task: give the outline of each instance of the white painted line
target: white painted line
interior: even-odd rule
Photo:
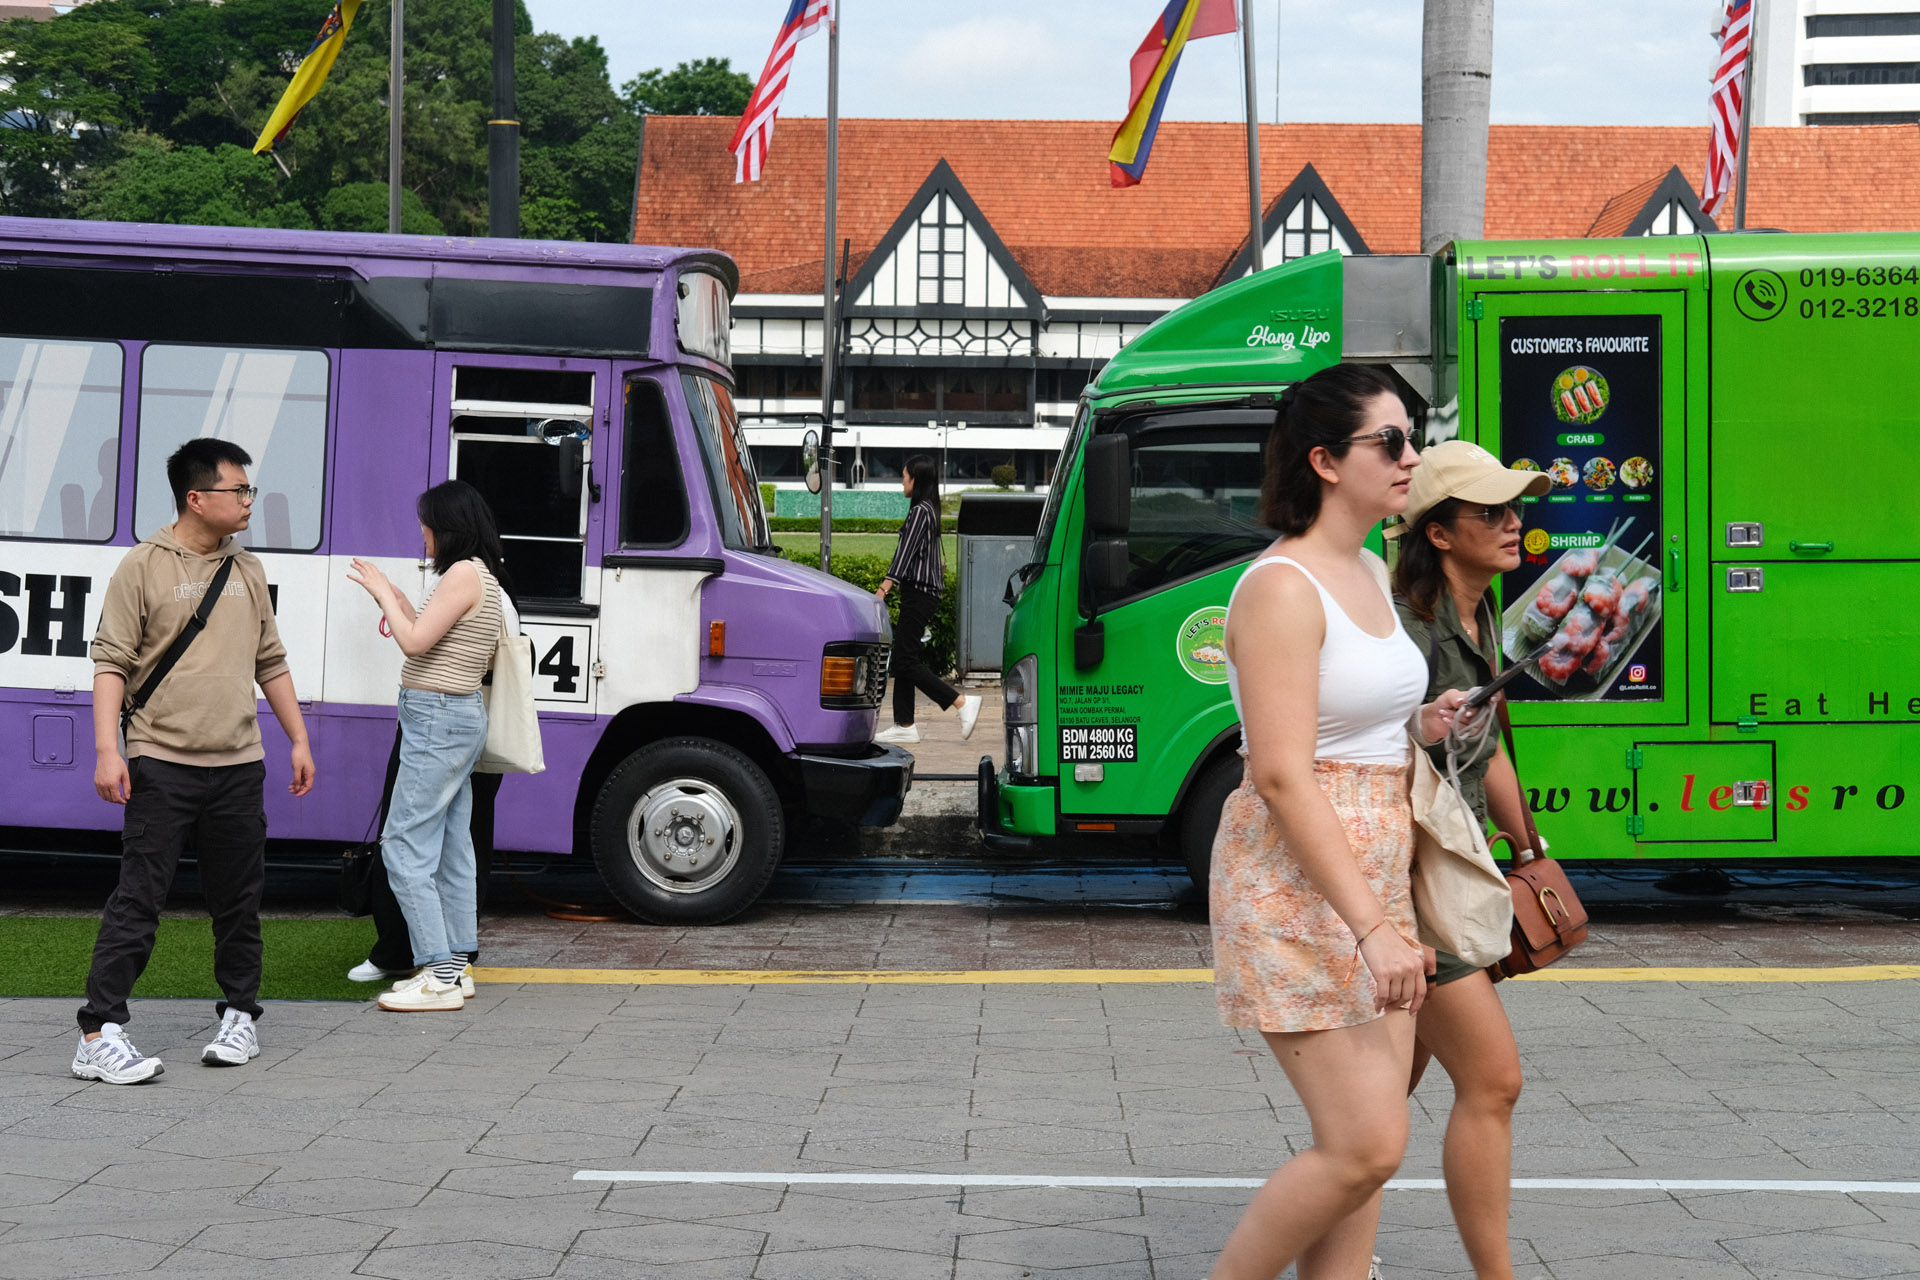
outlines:
[[[665,1183],[728,1183],[794,1185],[849,1185],[1026,1188],[1258,1188],[1267,1180],[1260,1178],[1187,1177],[1181,1178],[1150,1177],[844,1173],[775,1173],[748,1171],[623,1171],[581,1170],[573,1176],[578,1181]],[[1681,1192],[1779,1192],[1920,1194],[1920,1181],[1853,1181],[1728,1179],[1517,1178],[1511,1184],[1515,1190],[1586,1190],[1603,1191],[1658,1190]],[[1386,1189],[1402,1191],[1444,1191],[1444,1180],[1411,1178],[1389,1180]]]

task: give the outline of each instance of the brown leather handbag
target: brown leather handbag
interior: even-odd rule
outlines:
[[[1513,854],[1513,864],[1504,872],[1514,897],[1513,948],[1507,957],[1490,968],[1490,973],[1497,979],[1535,971],[1552,963],[1587,939],[1589,917],[1558,862],[1539,852],[1542,843],[1530,813],[1523,808],[1526,846],[1534,855],[1523,863],[1518,842],[1507,832],[1496,833],[1490,844],[1505,840]],[[1504,696],[1497,703],[1510,761],[1514,760],[1514,746]]]

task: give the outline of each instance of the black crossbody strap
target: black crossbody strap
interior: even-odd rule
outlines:
[[[222,560],[209,583],[206,593],[185,626],[166,651],[149,677],[131,697],[121,716],[121,729],[123,737],[134,713],[147,704],[165,678],[177,664],[205,626],[211,612],[230,576],[235,557],[230,555]]]

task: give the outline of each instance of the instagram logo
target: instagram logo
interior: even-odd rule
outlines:
[[[1628,678],[1630,682],[1638,683],[1643,682],[1647,679],[1647,667],[1642,664],[1635,664],[1628,669]]]

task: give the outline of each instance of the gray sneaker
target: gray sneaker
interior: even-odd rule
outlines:
[[[260,1049],[252,1017],[244,1012],[230,1008],[225,1013],[212,1041],[202,1051],[202,1063],[212,1066],[227,1066],[242,1065],[259,1055]]]
[[[82,1033],[71,1067],[72,1074],[77,1078],[124,1085],[142,1083],[164,1072],[160,1058],[141,1055],[118,1023],[105,1023],[98,1038],[90,1040]]]

